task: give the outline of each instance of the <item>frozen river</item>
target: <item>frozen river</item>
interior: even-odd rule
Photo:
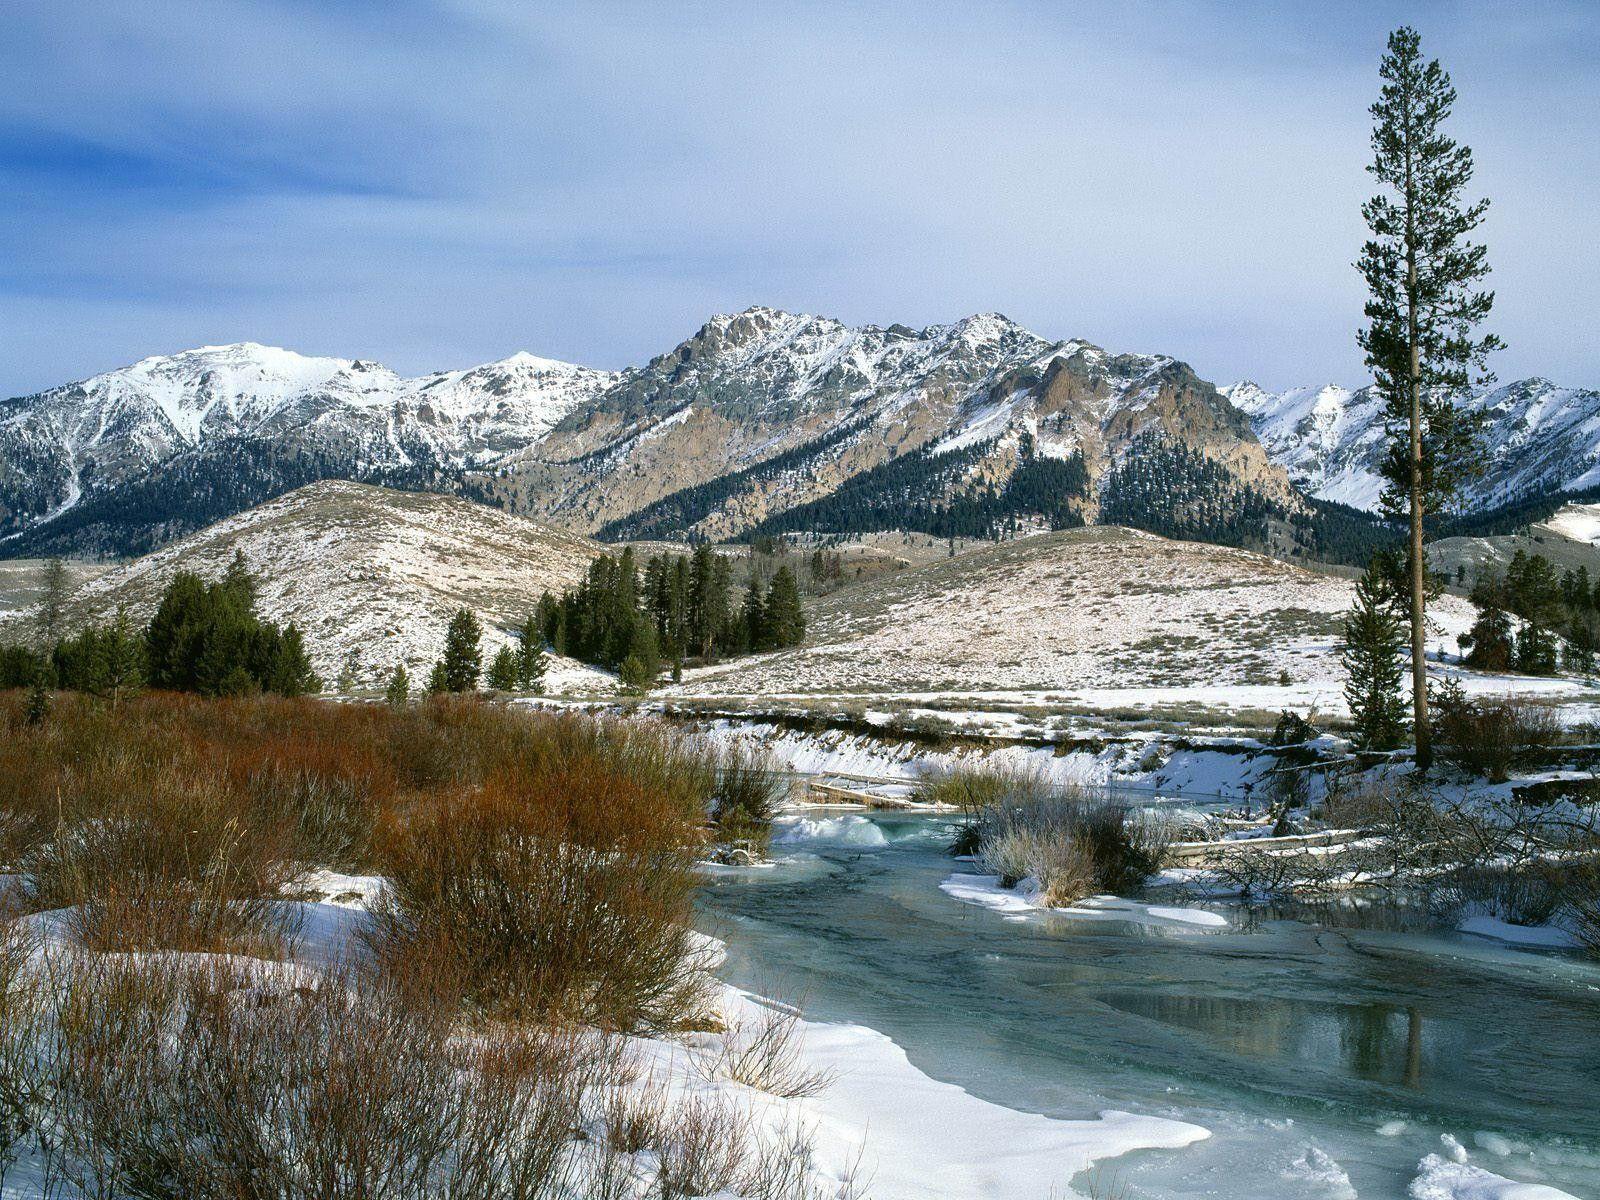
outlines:
[[[1226,925],[1037,913],[1021,919],[955,899],[938,885],[960,867],[943,853],[944,823],[924,816],[875,815],[868,820],[824,816],[780,830],[777,868],[720,875],[703,890],[703,920],[729,945],[728,979],[755,992],[803,998],[810,1018],[869,1024],[896,1040],[920,1069],[999,1104],[1076,1119],[1111,1108],[1179,1118],[1210,1128],[1213,1138],[1183,1151],[1138,1153],[1117,1161],[1114,1182],[1133,1198],[1225,1197],[1229,1200],[1334,1200],[1405,1197],[1429,1154],[1600,1200],[1600,967],[1572,956],[1525,951],[1442,930],[1387,909],[1265,912],[1214,904]]]

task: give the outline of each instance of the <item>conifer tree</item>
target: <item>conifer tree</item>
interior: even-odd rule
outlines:
[[[410,681],[403,662],[397,663],[387,682],[385,690],[385,700],[391,707],[402,708],[407,705],[410,693]]]
[[[1385,189],[1362,207],[1371,234],[1358,263],[1370,293],[1364,310],[1369,323],[1358,338],[1384,404],[1390,447],[1383,467],[1386,509],[1409,519],[1410,621],[1414,728],[1419,772],[1431,764],[1425,661],[1423,517],[1441,509],[1482,462],[1477,450],[1477,424],[1456,403],[1469,384],[1493,379],[1485,367],[1487,355],[1501,345],[1495,336],[1476,337],[1475,330],[1493,306],[1493,292],[1475,290],[1488,273],[1485,247],[1465,240],[1483,219],[1488,202],[1464,203],[1463,193],[1473,174],[1472,152],[1441,132],[1457,96],[1439,62],[1423,62],[1418,34],[1408,26],[1392,33],[1380,70],[1384,87],[1371,109],[1373,162],[1368,170]]]
[[[659,651],[653,624],[642,617],[635,622],[628,652],[619,666],[619,679],[623,687],[629,691],[643,693],[653,686],[660,669]]]
[[[764,644],[770,648],[784,648],[798,645],[804,640],[805,622],[799,589],[794,575],[787,564],[780,567],[774,576],[766,599]]]
[[[1357,583],[1355,603],[1344,624],[1341,659],[1347,674],[1345,693],[1355,727],[1355,742],[1361,749],[1392,750],[1403,742],[1405,705],[1400,693],[1405,642],[1402,625],[1395,612],[1394,597],[1382,564],[1375,561]]]
[[[449,691],[447,675],[442,659],[435,662],[430,672],[427,687],[428,694],[436,696],[444,694]]]
[[[1557,669],[1558,649],[1555,636],[1541,625],[1529,620],[1517,635],[1515,646],[1515,664],[1518,671],[1532,675],[1554,675]]]
[[[48,653],[60,637],[65,616],[66,597],[69,590],[69,578],[64,562],[60,557],[52,557],[43,564],[40,577],[40,593],[34,618],[37,640],[41,652]]]
[[[1590,676],[1594,674],[1596,644],[1593,630],[1588,621],[1580,618],[1573,621],[1569,628],[1566,644],[1563,654],[1563,667],[1568,674]]]
[[[488,675],[488,685],[491,690],[502,692],[512,692],[518,690],[520,681],[519,654],[509,646],[502,646],[491,662]]]
[[[536,616],[530,616],[519,629],[520,643],[516,654],[518,687],[524,691],[542,695],[544,688],[544,679],[548,665],[544,645],[544,640]]]
[[[767,648],[768,633],[766,607],[763,600],[760,580],[753,574],[748,583],[741,613],[743,651],[758,652]]]
[[[473,691],[477,688],[482,669],[480,642],[483,629],[476,616],[469,609],[461,608],[454,614],[447,629],[444,651],[437,665],[440,686],[436,689],[431,686],[434,680],[430,679],[430,689],[442,692],[461,693]]]

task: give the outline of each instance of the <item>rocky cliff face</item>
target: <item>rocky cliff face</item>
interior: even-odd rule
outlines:
[[[300,355],[246,343],[159,358],[0,406],[0,553],[76,550],[141,551],[318,478],[344,478],[466,494],[585,533],[731,537],[826,496],[908,454],[922,454],[940,469],[911,475],[923,505],[949,505],[964,496],[1001,492],[1029,461],[1081,461],[1085,481],[1066,507],[1092,520],[1100,477],[1134,444],[1158,436],[1194,450],[1226,469],[1229,477],[1292,509],[1300,502],[1286,472],[1271,462],[1244,415],[1184,364],[1168,357],[1114,354],[1080,341],[1051,342],[992,312],[918,330],[899,325],[850,327],[832,319],[761,308],[714,318],[681,345],[637,368],[614,374],[522,355],[474,369],[406,379],[375,363]],[[1067,508],[1057,504],[1048,520],[1059,524]]]

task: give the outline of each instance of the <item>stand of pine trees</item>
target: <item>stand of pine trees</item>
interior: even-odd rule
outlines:
[[[1576,675],[1594,672],[1596,647],[1600,640],[1600,585],[1592,582],[1586,566],[1560,573],[1544,556],[1517,550],[1504,575],[1492,570],[1480,573],[1469,596],[1479,613],[1464,643],[1467,664],[1486,671],[1549,675],[1561,667]],[[1520,630],[1511,618],[1521,618]]]
[[[690,556],[665,554],[650,556],[642,571],[632,547],[594,560],[584,581],[558,598],[546,592],[536,613],[537,629],[555,652],[618,671],[627,687],[648,688],[665,662],[677,672],[689,657],[710,663],[720,657],[778,649],[799,644],[804,639],[805,625],[797,577],[787,564],[779,566],[766,586],[754,575],[740,598],[733,595],[731,563],[703,544]]]
[[[142,686],[216,696],[269,692],[294,697],[319,690],[299,630],[292,624],[282,627],[260,618],[255,610],[256,582],[242,556],[237,554],[222,578],[208,583],[192,572],[179,572],[169,584],[147,628],[138,632],[121,610],[109,623],[85,625],[74,634],[57,639],[49,649],[19,645],[0,648],[0,687],[57,687],[115,699]]]

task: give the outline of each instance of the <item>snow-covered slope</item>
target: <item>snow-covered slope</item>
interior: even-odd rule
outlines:
[[[1312,697],[1335,699],[1344,676],[1335,650],[1341,623],[1352,602],[1353,583],[1248,552],[1105,527],[1055,533],[1006,543],[926,565],[825,597],[810,610],[807,644],[799,650],[741,660],[689,674],[684,690],[704,694],[967,694],[991,691],[1062,692],[1196,689],[1215,704],[1244,688],[1289,698],[1293,687]],[[1465,600],[1445,595],[1430,608],[1430,650],[1441,644],[1453,652],[1473,613]]]
[[[1371,387],[1352,390],[1333,385],[1267,392],[1247,381],[1219,389],[1248,419],[1273,461],[1286,468],[1296,483],[1315,496],[1369,510],[1376,509],[1383,485],[1376,471],[1385,447],[1382,404]],[[1469,508],[1490,508],[1528,495],[1581,489],[1600,484],[1600,391],[1559,387],[1545,379],[1533,378],[1474,393],[1466,406],[1485,415],[1489,469],[1467,492]]]
[[[0,402],[0,535],[17,533],[104,498],[122,496],[160,474],[186,471],[191,478],[212,467],[207,486],[226,490],[230,468],[239,476],[239,508],[258,498],[247,484],[252,470],[261,471],[260,457],[244,462],[240,446],[267,447],[289,485],[305,475],[364,476],[479,464],[542,436],[568,412],[612,382],[612,374],[523,354],[470,370],[403,379],[384,366],[359,360],[303,356],[286,350],[246,343],[149,358],[122,369],[35,395]],[[153,523],[175,518],[146,494],[139,498]],[[162,497],[168,510],[181,507],[180,487]]]
[[[70,599],[75,612],[100,618],[125,605],[136,620],[146,621],[167,584],[180,569],[216,578],[239,550],[259,577],[259,609],[268,619],[299,624],[319,675],[330,686],[348,665],[359,683],[377,684],[402,661],[418,687],[441,650],[446,624],[457,607],[473,608],[485,625],[485,659],[511,640],[509,630],[526,616],[546,589],[557,593],[577,582],[602,548],[589,540],[459,498],[389,490],[340,480],[308,486],[221,522],[83,584]],[[579,687],[585,678],[610,690],[605,676],[560,659],[553,682]]]

